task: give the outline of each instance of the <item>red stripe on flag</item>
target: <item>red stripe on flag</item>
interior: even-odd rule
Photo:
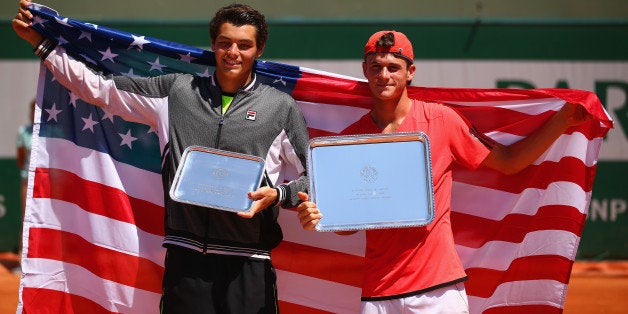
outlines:
[[[464,284],[469,295],[485,298],[492,296],[498,286],[506,282],[524,281],[533,280],[552,280],[567,284],[570,274],[567,270],[571,269],[572,261],[563,257],[554,255],[540,255],[536,256],[529,256],[517,259],[513,261],[506,271],[483,268],[469,268],[465,270],[470,279]]]
[[[278,304],[279,306],[280,313],[288,313],[311,314],[321,314],[332,313],[334,312],[323,311],[325,310],[318,309],[297,304],[279,300]]]
[[[563,230],[578,235],[580,234],[585,222],[586,215],[582,213],[577,209],[571,206],[554,205],[540,207],[535,215],[532,216],[523,214],[509,214],[499,221],[484,218],[454,211],[451,214],[452,228],[454,231],[454,242],[459,245],[474,248],[479,248],[490,241],[502,241],[514,243],[521,243],[527,234],[531,232],[543,230]]]
[[[475,88],[442,88],[428,87],[408,86],[408,96],[413,99],[417,99],[440,102],[483,102],[487,103],[499,101],[505,101],[528,100],[538,99],[557,98],[557,97],[541,89],[497,89]]]
[[[582,104],[587,110],[590,113],[596,118],[595,124],[598,129],[601,128],[600,122],[606,130],[606,131],[601,134],[602,137],[608,131],[607,127],[612,129],[613,125],[612,121],[605,111],[603,106],[595,93],[589,91],[558,88],[548,88],[544,89],[536,89],[539,91],[557,98],[560,98],[570,103]]]
[[[113,219],[133,224],[142,230],[157,235],[163,235],[164,210],[161,206],[130,196],[118,189],[92,181],[86,180],[71,172],[59,169],[49,168],[36,168],[33,198],[49,198],[74,203],[86,211]]]
[[[449,105],[469,121],[473,121],[472,123],[477,129],[483,133],[495,131],[500,131],[522,136],[528,134],[543,125],[556,111],[549,111],[535,115],[530,115],[516,111],[497,107],[493,107],[483,106],[479,107],[473,106],[459,106]]]
[[[368,109],[372,108],[372,100],[368,87],[365,83],[354,80],[332,77],[315,73],[303,72],[301,77],[297,81],[295,87],[292,92],[292,95],[296,100],[317,103],[343,105]]]
[[[62,313],[66,314],[77,313],[103,314],[116,313],[107,310],[98,304],[86,298],[61,291],[42,288],[34,288],[24,287],[22,291],[22,300],[24,305],[23,310],[24,313]]]
[[[284,240],[272,252],[273,265],[278,269],[316,278],[340,283],[357,287],[361,287],[362,282],[363,262],[363,257],[330,250],[293,243]]]
[[[583,191],[591,191],[596,168],[595,166],[587,167],[580,159],[568,156],[561,158],[560,162],[546,161],[538,165],[531,165],[525,168],[517,174],[509,175],[505,175],[495,170],[489,169],[485,167],[481,167],[476,170],[469,170],[459,166],[453,172],[453,179],[454,181],[518,194],[529,188],[545,189],[551,184],[555,182],[562,181],[575,183],[581,187]]]
[[[323,130],[312,128],[308,128],[308,131],[310,138],[313,138],[325,136],[334,136],[339,134],[335,132],[331,132]]]
[[[78,265],[105,279],[136,288],[161,294],[161,281],[163,274],[163,268],[149,260],[95,245],[75,234],[58,230],[42,228],[31,228],[29,230],[29,241],[28,258],[39,258],[50,259]]]

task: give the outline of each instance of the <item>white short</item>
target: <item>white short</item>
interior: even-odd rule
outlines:
[[[448,314],[461,313],[469,314],[469,309],[467,296],[463,283],[452,285],[421,294],[402,298],[377,301],[365,301],[361,302],[361,314],[384,313],[388,314],[427,313],[434,314],[439,313]]]

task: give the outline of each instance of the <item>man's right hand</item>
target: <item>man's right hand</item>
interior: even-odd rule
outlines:
[[[304,230],[314,230],[316,225],[322,217],[322,215],[317,207],[315,203],[309,201],[309,197],[306,193],[298,192],[298,196],[303,202],[298,205],[297,210],[298,214],[298,218]]]
[[[12,21],[13,28],[17,35],[23,39],[28,42],[34,47],[42,40],[43,36],[31,27],[33,15],[28,8],[31,2],[30,0],[20,0],[20,7],[15,17]]]

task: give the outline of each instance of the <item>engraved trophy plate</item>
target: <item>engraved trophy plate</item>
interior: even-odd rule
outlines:
[[[169,193],[171,198],[176,201],[200,206],[235,212],[248,211],[253,203],[247,196],[247,192],[256,190],[260,185],[264,171],[264,160],[260,157],[215,149],[196,146],[191,146],[186,149],[183,154]]]
[[[319,231],[342,231],[400,227],[423,226],[428,224],[434,219],[434,206],[429,143],[427,136],[423,133],[392,133],[390,134],[372,134],[345,136],[335,136],[315,138],[310,141],[308,160],[308,167],[310,183],[310,199],[317,204],[323,216],[315,228]]]

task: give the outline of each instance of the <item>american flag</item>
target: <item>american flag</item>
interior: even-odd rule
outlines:
[[[27,206],[24,224],[23,267],[18,312],[89,313],[158,313],[163,271],[163,196],[160,171],[160,153],[155,131],[146,125],[131,123],[86,103],[64,88],[42,66],[39,82]],[[524,137],[544,122],[567,101],[582,104],[597,120],[568,130],[532,165],[518,175],[506,176],[487,169],[473,171],[455,169],[452,205],[452,219],[456,245],[470,279],[466,283],[472,313],[561,313],[570,275],[588,209],[600,146],[613,123],[595,95],[585,91],[558,89],[537,89],[533,90],[430,88],[411,87],[412,98],[442,102],[455,108],[484,134],[503,144],[513,143]],[[364,254],[364,232],[346,236],[302,230],[292,209],[282,209],[279,219],[284,231],[284,241],[271,253],[278,275],[278,290],[281,310],[285,313],[354,313],[358,311]],[[74,57],[107,74],[135,76],[151,76],[180,71],[206,76],[213,71],[214,61],[212,52],[137,34],[133,34],[60,16],[49,8],[33,5],[34,27],[47,37],[55,39]],[[369,110],[369,93],[364,81],[331,73],[279,63],[257,61],[256,72],[263,81],[293,95],[306,117],[311,137],[337,134]]]

